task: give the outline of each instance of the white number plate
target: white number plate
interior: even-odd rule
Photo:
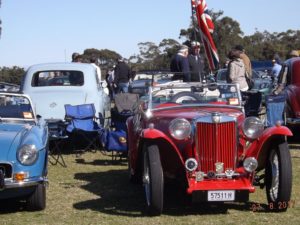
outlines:
[[[229,191],[208,191],[208,201],[234,201],[235,199],[235,191],[233,190]]]

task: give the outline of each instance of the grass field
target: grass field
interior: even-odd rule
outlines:
[[[103,224],[120,225],[129,224],[156,225],[160,224],[164,225],[203,224],[289,224],[300,224],[300,150],[297,150],[298,146],[291,146],[291,150],[293,165],[293,185],[292,200],[287,211],[282,213],[276,213],[266,209],[266,200],[265,191],[258,188],[256,192],[250,196],[250,202],[246,204],[226,204],[221,206],[194,204],[188,202],[174,190],[168,188],[165,195],[165,205],[163,214],[159,217],[148,217],[145,212],[143,190],[141,186],[130,184],[128,180],[127,171],[127,162],[112,163],[110,157],[102,155],[100,152],[93,153],[89,152],[84,154],[80,158],[76,158],[75,154],[65,154],[64,158],[67,164],[67,168],[64,168],[59,165],[49,165],[49,186],[47,190],[47,206],[44,211],[36,212],[29,212],[25,210],[22,203],[0,202],[0,225],[31,224]]]

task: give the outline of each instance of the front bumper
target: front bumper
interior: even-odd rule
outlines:
[[[208,200],[208,191],[234,191],[235,193],[235,197],[234,201],[237,202],[245,202],[249,200],[249,193],[251,193],[255,192],[255,188],[252,184],[250,180],[247,178],[240,178],[236,179],[222,179],[208,180],[198,181],[198,182],[193,179],[189,180],[189,186],[186,193],[192,196],[193,201],[198,202],[207,202]]]
[[[19,182],[14,180],[11,178],[6,178],[5,177],[4,182],[0,182],[4,184],[0,187],[0,191],[7,189],[18,188],[28,187],[32,186],[36,186],[36,185],[41,183],[48,184],[48,178],[46,177],[32,177],[34,178],[29,178]]]

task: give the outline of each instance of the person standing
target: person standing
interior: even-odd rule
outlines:
[[[173,55],[173,57],[170,64],[170,68],[171,72],[174,72],[175,74],[172,79],[175,80],[181,80],[181,79],[185,82],[190,82],[191,80],[190,70],[189,66],[188,55],[189,50],[188,46],[184,45],[183,44],[174,57]]]
[[[246,74],[249,79],[252,79],[252,66],[251,61],[247,55],[246,55],[244,47],[241,45],[237,45],[235,46],[235,50],[241,51],[240,52],[240,57],[242,60],[245,66]]]
[[[114,82],[117,86],[117,93],[123,92],[126,93],[128,92],[129,80],[131,76],[131,71],[129,67],[123,58],[119,58],[115,67],[114,72]]]
[[[101,78],[101,70],[99,66],[97,64],[97,59],[94,57],[93,56],[90,60],[91,66],[92,64],[95,68],[97,73],[98,80],[100,83],[102,79]]]
[[[200,43],[195,41],[194,40],[191,44],[191,54],[188,55],[189,66],[191,75],[191,81],[194,82],[202,82],[204,78],[203,75],[203,71],[204,65],[202,59],[200,55]]]
[[[282,67],[280,58],[278,57],[280,56],[275,56],[273,60],[272,61],[273,65],[272,69],[271,74],[273,80],[274,86],[276,86],[278,81],[279,75]]]
[[[245,66],[241,58],[240,57],[240,51],[235,49],[234,49],[229,52],[228,57],[230,61],[228,65],[227,74],[227,81],[228,83],[232,83],[239,84],[240,91],[242,91],[243,92],[248,90],[249,88],[248,83],[247,85],[245,70],[246,72]]]
[[[75,52],[72,54],[72,62],[74,62],[81,63],[82,61],[82,57],[79,53]]]
[[[299,52],[296,50],[291,50],[288,55],[287,59],[294,58],[295,57],[299,57]]]

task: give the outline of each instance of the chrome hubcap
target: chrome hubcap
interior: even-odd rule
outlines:
[[[278,156],[275,152],[272,156],[271,160],[272,178],[272,182],[270,191],[270,195],[273,201],[277,201],[276,200],[278,196],[279,184],[279,163]]]

